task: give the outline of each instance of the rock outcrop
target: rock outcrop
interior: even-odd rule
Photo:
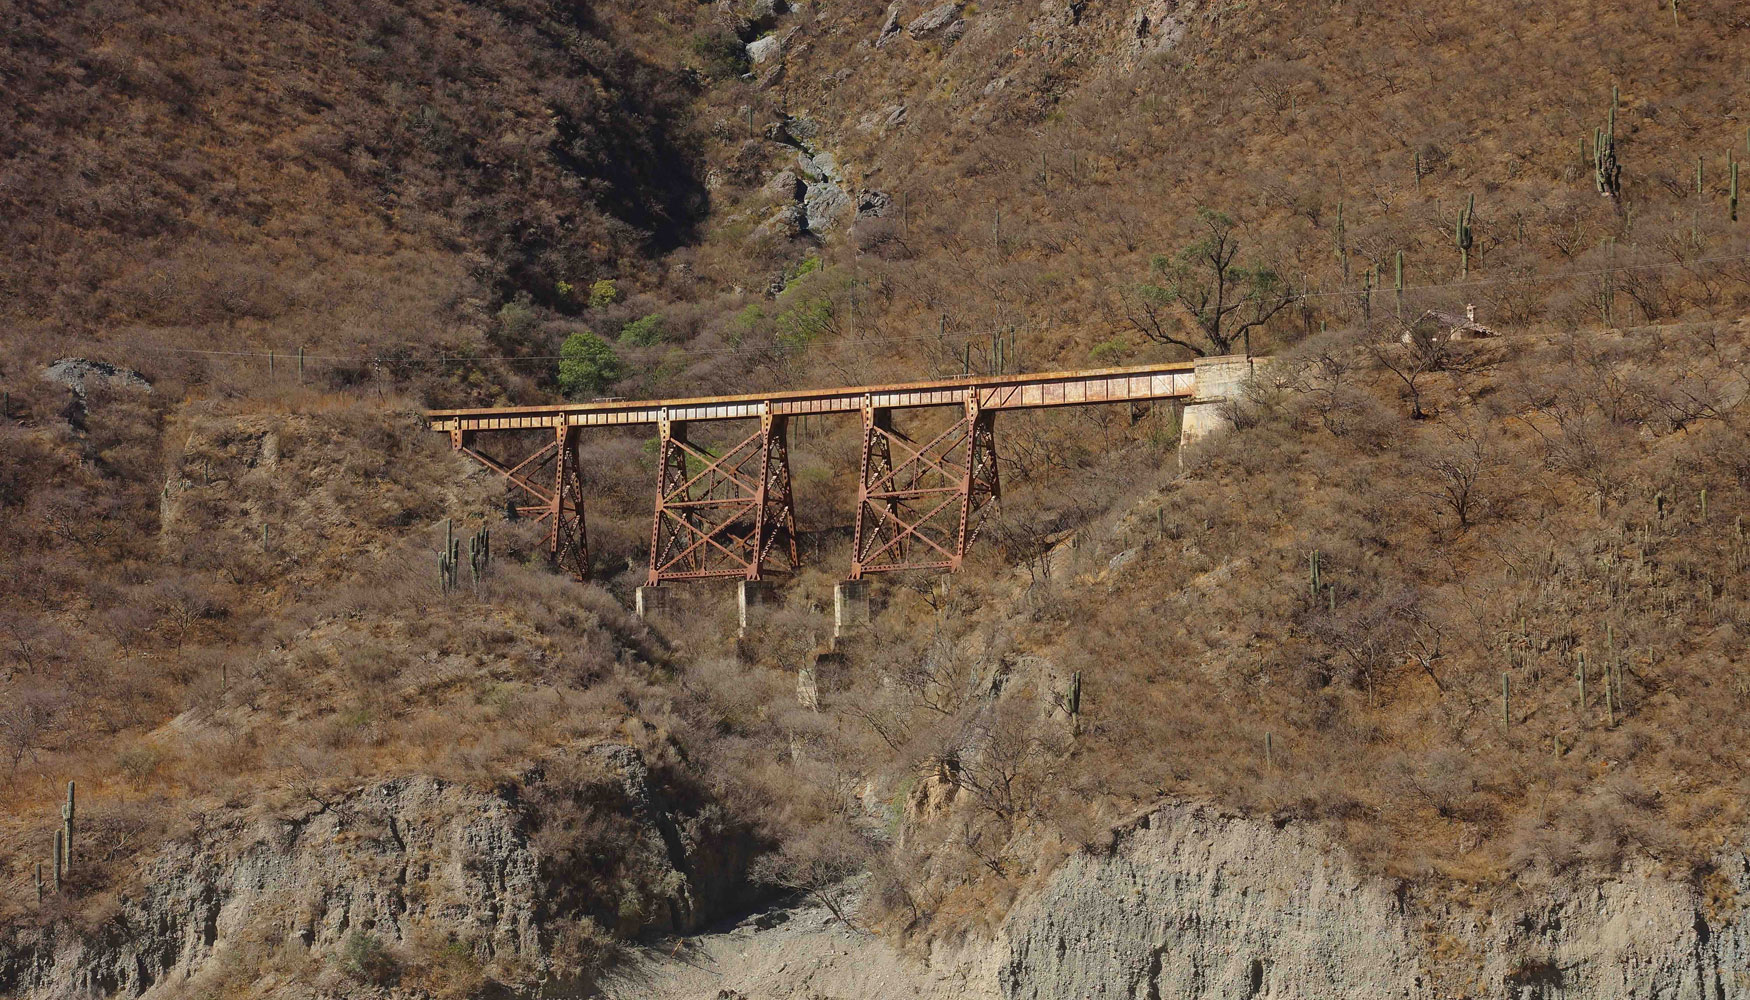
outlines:
[[[139,372],[100,361],[94,361],[82,358],[62,358],[47,366],[42,373],[43,379],[65,385],[73,394],[81,399],[86,397],[89,383],[97,382],[118,388],[149,393],[152,389],[151,383]]]
[[[1410,932],[1401,907],[1386,883],[1364,878],[1342,856],[1296,830],[1225,818],[1200,807],[1174,806],[1146,816],[1122,834],[1111,855],[1081,854],[1068,861],[1043,892],[1014,911],[1007,924],[1008,961],[1001,975],[1002,994],[1011,1000],[1043,1000],[1071,996],[1273,998],[1414,996],[1420,985]]]
[[[1568,995],[1596,1000],[1726,1000],[1750,996],[1750,928],[1741,915],[1750,898],[1750,859],[1741,850],[1723,854],[1703,886],[1643,868],[1607,877],[1594,873],[1500,899],[1487,911],[1424,898],[1409,886],[1363,874],[1343,852],[1309,830],[1236,817],[1202,806],[1174,805],[1157,810],[1120,831],[1109,853],[1083,852],[1064,865],[1041,892],[1015,909],[1004,924],[999,988],[1007,1000],[1081,996],[1290,999],[1311,997],[1503,997],[1519,1000]]]
[[[913,38],[922,39],[944,32],[952,26],[959,17],[964,5],[956,0],[953,2],[943,3],[924,12],[912,21],[906,30]]]
[[[676,810],[637,752],[625,745],[602,745],[585,750],[562,781],[536,770],[516,785],[486,791],[426,777],[394,779],[325,801],[312,793],[302,806],[265,816],[213,816],[193,838],[166,846],[146,862],[108,916],[92,927],[68,919],[35,928],[15,927],[0,942],[0,995],[43,1000],[91,996],[179,996],[230,951],[246,945],[335,954],[355,935],[366,935],[389,950],[434,942],[465,950],[482,966],[528,977],[545,976],[554,939],[592,922],[600,935],[690,931],[715,916],[740,879],[749,851],[744,837]],[[542,811],[574,798],[627,833],[615,841],[617,877],[580,879],[579,860],[537,848],[534,835],[549,818]],[[577,784],[578,772],[595,777]]]
[[[1310,827],[1241,818],[1206,806],[1173,803],[1114,830],[1110,843],[1075,855],[1011,912],[991,941],[936,942],[928,962],[902,958],[889,941],[839,928],[824,910],[806,908],[689,941],[685,961],[669,948],[640,955],[606,984],[609,998],[708,998],[718,986],[733,987],[749,1000],[801,1000],[852,994],[962,1000],[1100,998],[1131,1000],[1297,1000],[1344,997],[1413,1000],[1459,997],[1535,1000],[1567,996],[1604,1000],[1742,1000],[1750,995],[1750,932],[1740,914],[1750,895],[1750,861],[1742,851],[1726,853],[1699,885],[1644,869],[1603,877],[1594,872],[1476,906],[1436,896],[1433,890],[1366,874],[1343,852]]]

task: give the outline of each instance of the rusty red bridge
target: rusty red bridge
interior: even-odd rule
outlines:
[[[454,448],[505,477],[526,501],[516,511],[547,524],[550,556],[582,580],[591,568],[577,443],[584,428],[653,425],[658,434],[657,477],[647,584],[715,578],[761,580],[775,561],[798,566],[795,508],[788,459],[789,419],[819,414],[860,414],[863,434],[850,579],[877,572],[913,569],[958,569],[1000,493],[996,462],[995,415],[1004,410],[1177,400],[1187,403],[1184,433],[1191,438],[1215,416],[1197,405],[1222,401],[1249,372],[1255,358],[1223,357],[1186,362],[1082,371],[952,378],[934,381],[708,397],[428,411],[429,427],[448,434]],[[947,429],[912,439],[895,428],[895,410],[951,407]],[[709,422],[739,422],[749,432],[712,451],[689,440],[688,427]],[[501,458],[504,449],[528,440],[530,431],[545,432],[535,451]]]

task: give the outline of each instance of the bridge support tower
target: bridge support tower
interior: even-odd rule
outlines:
[[[653,521],[647,586],[657,586],[666,581],[723,578],[761,581],[769,557],[787,557],[790,569],[799,565],[792,489],[787,450],[787,417],[772,415],[768,403],[761,408],[757,430],[716,455],[690,442],[685,421],[672,420],[666,407],[659,415],[658,485]]]
[[[982,408],[977,390],[965,393],[962,416],[922,446],[894,429],[890,410],[873,406],[865,396],[863,410],[864,434],[850,580],[860,580],[866,573],[912,569],[959,569],[967,551],[1000,497],[993,412]]]
[[[578,461],[579,430],[557,417],[544,445],[514,464],[487,455],[475,445],[473,431],[455,429],[450,432],[452,447],[503,476],[527,503],[511,502],[511,508],[519,517],[530,517],[548,526],[547,547],[550,560],[581,581],[590,578],[590,555],[581,476]]]

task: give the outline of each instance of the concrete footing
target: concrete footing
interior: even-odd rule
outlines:
[[[1241,355],[1197,358],[1194,362],[1195,397],[1185,402],[1181,420],[1180,460],[1183,465],[1185,449],[1210,436],[1231,428],[1233,424],[1230,405],[1238,401],[1245,385],[1265,359],[1251,358]]]
[[[854,632],[864,629],[870,621],[869,581],[861,579],[838,582],[834,589],[834,644]]]
[[[668,589],[658,586],[641,586],[635,589],[635,611],[639,618],[647,620],[655,616],[666,614],[668,610]]]
[[[1181,418],[1181,434],[1180,447],[1184,448],[1195,444],[1211,435],[1231,428],[1233,422],[1228,410],[1228,401],[1221,399],[1187,401],[1184,405]]]
[[[757,624],[771,595],[770,585],[762,581],[740,580],[736,586],[739,629],[744,635],[751,626]]]

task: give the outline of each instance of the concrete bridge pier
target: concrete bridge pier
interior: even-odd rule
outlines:
[[[636,587],[635,594],[635,610],[638,617],[647,621],[667,613],[669,606],[668,600],[669,594],[667,588],[651,585]]]
[[[1238,398],[1245,382],[1253,375],[1256,365],[1263,360],[1242,355],[1230,355],[1194,359],[1194,396],[1184,403],[1181,425],[1181,462],[1185,448],[1233,426],[1226,405]]]
[[[865,579],[840,581],[834,587],[834,621],[833,644],[835,649],[850,635],[867,627],[870,621],[869,582]]]
[[[763,581],[740,580],[736,585],[739,631],[740,636],[745,636],[749,628],[758,623],[771,596],[771,586]]]

